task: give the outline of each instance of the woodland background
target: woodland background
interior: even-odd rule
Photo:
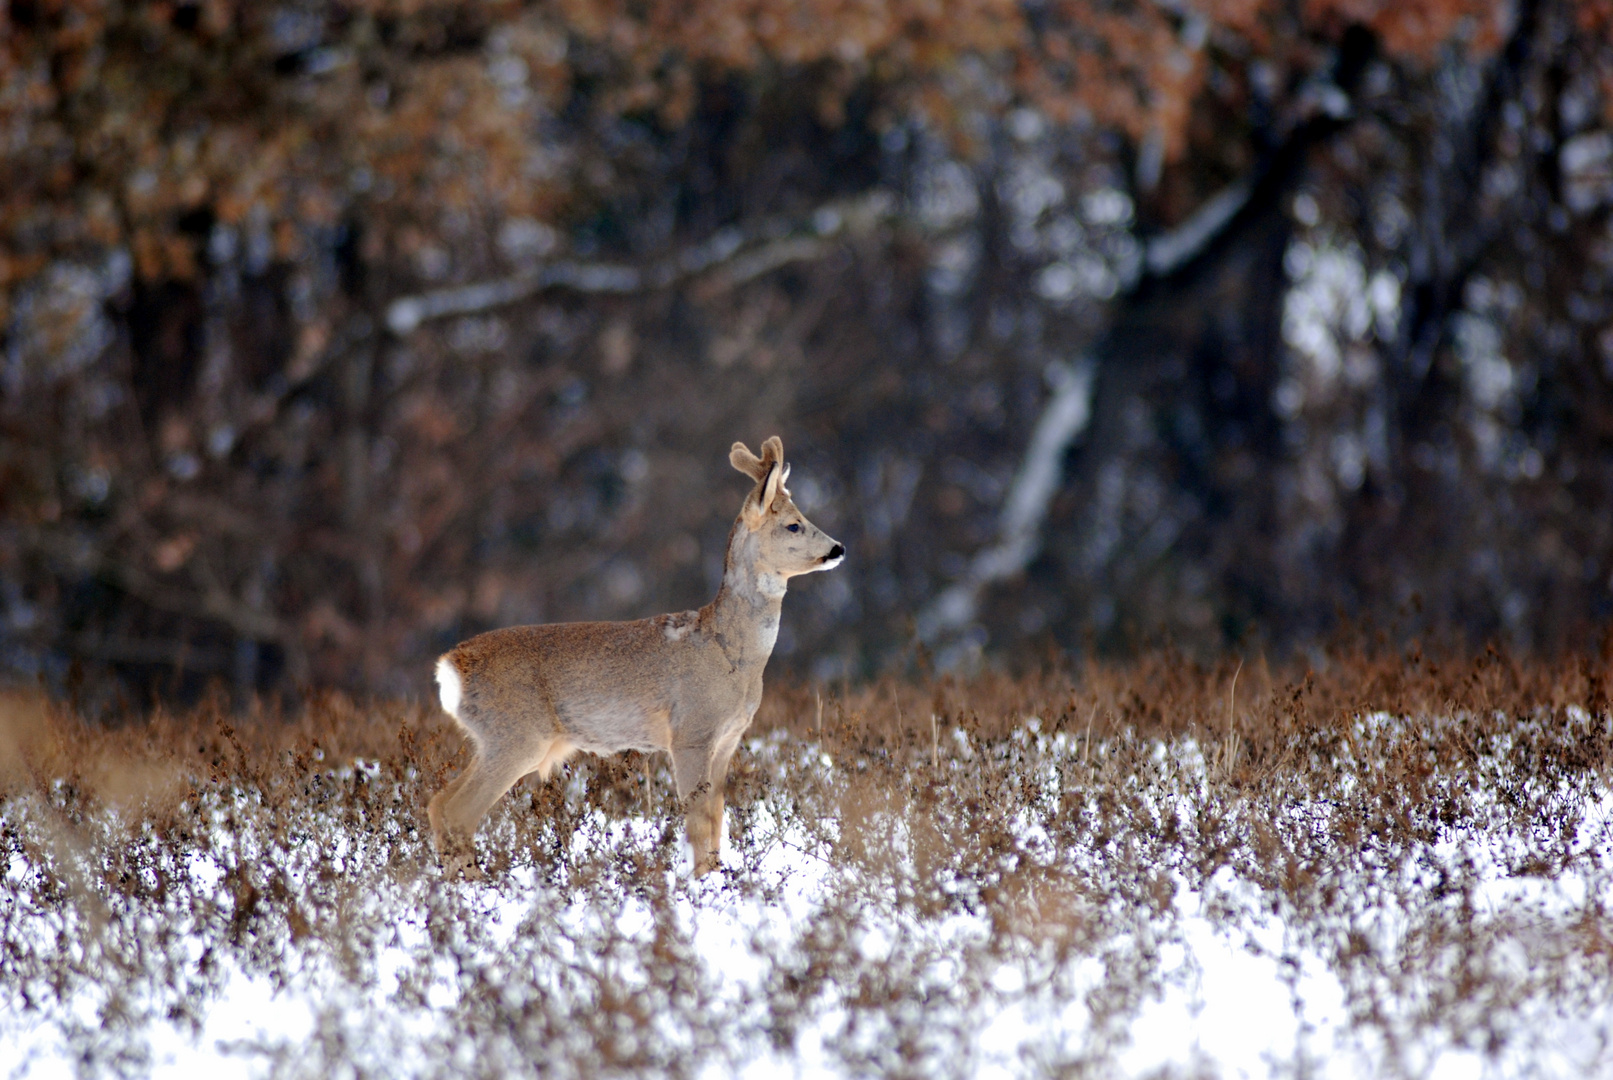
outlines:
[[[521,621],[636,617],[708,601],[744,484],[725,462],[729,442],[783,435],[799,503],[851,552],[844,567],[793,589],[774,665],[818,679],[1054,649],[1115,651],[1166,638],[1189,650],[1302,649],[1348,625],[1540,652],[1591,645],[1613,615],[1613,8],[1611,0],[1147,0],[798,0],[266,3],[9,0],[0,13],[0,675],[82,693],[189,694],[219,679],[246,693],[320,684],[388,693],[424,691],[431,656],[470,632]]]

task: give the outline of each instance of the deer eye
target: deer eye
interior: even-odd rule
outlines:
[[[785,526],[788,532],[797,533],[800,531],[800,525],[796,523],[791,523]]]

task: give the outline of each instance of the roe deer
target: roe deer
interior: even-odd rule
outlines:
[[[729,534],[723,580],[715,599],[701,609],[628,622],[553,624],[499,629],[470,638],[439,658],[436,668],[442,706],[464,729],[474,748],[467,768],[429,801],[428,814],[437,852],[450,868],[474,872],[473,835],[484,814],[520,777],[535,771],[543,778],[576,749],[602,755],[627,750],[665,750],[671,755],[678,797],[685,802],[687,834],[697,875],[717,867],[724,812],[723,788],[730,757],[761,702],[763,670],[774,646],[788,578],[841,563],[845,548],[806,520],[790,498],[781,439],[768,438],[759,459],[738,441],[730,449],[729,462],[756,482]]]

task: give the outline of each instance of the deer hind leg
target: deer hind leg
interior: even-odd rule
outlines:
[[[541,780],[547,781],[554,770],[576,751],[576,747],[562,735],[549,742],[536,766],[532,771],[536,772]]]
[[[463,772],[433,797],[428,806],[428,817],[439,857],[450,872],[476,873],[474,858],[474,834],[484,815],[521,777],[539,768],[546,773],[551,759],[565,756],[569,745],[555,755],[556,744],[563,741],[551,735],[511,743],[483,745],[480,740],[473,740],[474,750],[472,760]]]

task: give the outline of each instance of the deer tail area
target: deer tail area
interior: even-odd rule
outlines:
[[[462,696],[462,684],[460,674],[448,655],[444,654],[437,662],[435,673],[439,689],[439,698],[443,709],[458,722],[463,723],[459,715],[459,708]]]

